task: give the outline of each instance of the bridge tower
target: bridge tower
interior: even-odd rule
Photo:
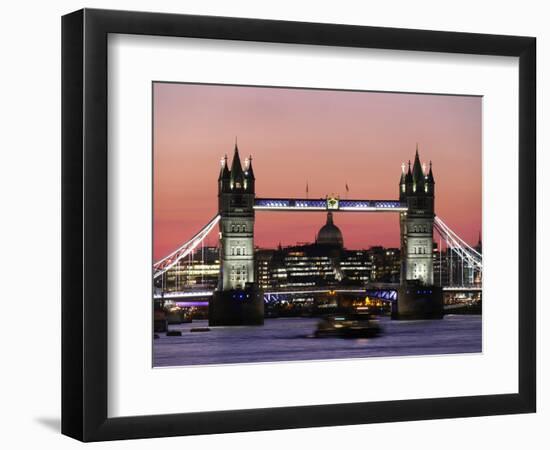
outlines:
[[[400,183],[400,201],[407,203],[407,211],[400,213],[401,245],[402,256],[401,275],[401,280],[417,280],[424,285],[433,285],[433,233],[434,211],[434,193],[435,184],[431,164],[427,175],[421,164],[417,146],[412,172],[410,162],[406,175],[403,168]]]
[[[400,318],[442,318],[441,290],[434,286],[433,263],[433,235],[435,184],[431,161],[428,173],[421,163],[417,146],[412,171],[410,160],[407,172],[403,163],[399,187],[399,200],[407,205],[407,211],[400,213],[401,259],[401,286],[398,298],[396,315]]]
[[[241,163],[238,146],[236,142],[231,168],[228,167],[227,155],[222,160],[220,173],[218,179],[218,209],[221,217],[219,227],[220,271],[218,286],[209,307],[209,325],[254,325],[263,323],[263,300],[257,288],[254,278],[254,215],[255,181],[251,157],[246,159],[244,169]]]

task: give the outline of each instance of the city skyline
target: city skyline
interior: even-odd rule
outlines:
[[[401,164],[413,159],[417,141],[422,162],[432,161],[436,187],[436,212],[470,243],[476,243],[481,229],[481,98],[453,96],[226,86],[154,83],[154,259],[160,258],[194,235],[217,211],[217,181],[220,158],[226,153],[231,161],[236,134],[242,159],[252,154],[256,179],[256,196],[261,197],[297,197],[322,198],[335,193],[342,198],[397,199]],[[326,219],[325,212],[308,213],[257,212],[255,227],[255,242],[258,247],[270,248],[314,241],[316,232]],[[397,216],[391,213],[359,214],[335,213],[334,221],[343,232],[346,248],[368,248],[372,246],[399,247],[399,224]],[[217,246],[217,233],[213,232],[206,242]]]

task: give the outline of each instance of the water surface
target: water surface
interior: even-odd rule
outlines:
[[[210,332],[190,332],[191,328],[208,326],[207,321],[195,321],[189,324],[171,325],[170,330],[182,330],[182,336],[167,337],[163,332],[159,334],[160,338],[153,341],[154,367],[217,364],[263,362],[337,359],[415,355],[425,355],[482,352],[482,323],[480,315],[446,315],[443,320],[423,321],[393,321],[385,317],[379,319],[384,331],[380,337],[369,339],[350,339],[328,338],[318,339],[311,337],[316,328],[319,318],[288,318],[266,319],[264,326],[254,327],[212,327]]]

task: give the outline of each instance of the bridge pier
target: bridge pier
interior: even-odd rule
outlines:
[[[226,291],[215,291],[209,303],[209,312],[208,314],[210,326],[238,326],[263,325],[264,321],[264,307],[263,294],[252,284],[244,289],[238,289]]]
[[[412,282],[407,282],[400,286],[398,292],[397,302],[392,310],[392,319],[403,320],[418,320],[439,319],[443,319],[443,295],[442,288],[437,286],[427,286]]]

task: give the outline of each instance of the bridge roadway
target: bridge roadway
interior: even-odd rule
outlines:
[[[374,290],[383,291],[392,291],[397,292],[400,284],[392,283],[374,283],[363,288],[351,287],[331,287],[296,289],[297,288],[287,289],[282,289],[275,291],[264,291],[264,296],[283,295],[315,294],[332,292],[339,293],[367,293]],[[196,291],[184,291],[168,292],[163,295],[157,292],[154,294],[154,298],[158,299],[162,298],[166,299],[191,298],[203,298],[213,296],[213,290],[198,290]],[[468,293],[474,293],[482,291],[481,287],[463,286],[447,286],[442,288],[444,292],[457,293],[461,292]]]
[[[269,295],[278,295],[285,294],[289,295],[302,294],[312,294],[333,292],[338,293],[366,293],[366,289],[377,289],[396,290],[399,286],[398,284],[388,283],[381,283],[374,285],[360,288],[356,287],[331,287],[331,286],[315,288],[315,287],[302,289],[296,288],[279,289],[275,291],[264,291],[264,296]],[[208,297],[213,295],[214,290],[197,290],[195,291],[190,290],[186,291],[178,291],[165,293],[164,296],[158,292],[154,294],[154,298],[158,299],[163,297],[166,299],[196,297]]]

